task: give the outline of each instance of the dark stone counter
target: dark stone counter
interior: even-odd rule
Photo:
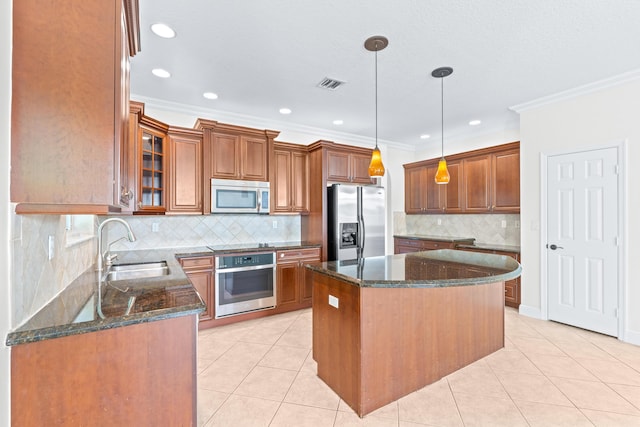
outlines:
[[[359,287],[398,288],[423,288],[473,285],[500,282],[510,280],[519,276],[521,272],[521,265],[511,257],[473,252],[446,249],[366,258],[358,260],[333,261],[305,266],[310,270],[328,275]]]
[[[455,248],[466,249],[479,250],[491,252],[492,251],[515,253],[520,254],[520,246],[514,245],[506,245],[483,243],[475,243],[473,244],[457,244]]]
[[[169,268],[169,275],[133,280],[120,280],[112,282],[100,282],[95,266],[86,271],[25,323],[7,335],[6,345],[13,345],[125,326],[140,323],[200,313],[205,310],[205,305],[179,264],[179,258],[245,252],[270,251],[316,247],[321,245],[299,241],[272,243],[267,245],[253,244],[210,246],[157,250],[142,250],[115,252],[118,256],[114,265],[166,261]]]
[[[465,237],[446,236],[426,235],[411,234],[409,235],[394,235],[393,238],[398,238],[416,240],[424,240],[445,242],[450,243],[473,244],[475,238]]]

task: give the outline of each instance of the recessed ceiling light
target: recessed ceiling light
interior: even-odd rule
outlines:
[[[430,135],[428,134],[424,134],[420,135],[420,138],[423,139],[429,139],[430,137]]]
[[[215,100],[213,99],[218,99],[218,95],[212,92],[205,92],[204,94],[203,92],[203,97],[204,97],[208,99]]]
[[[278,111],[282,114],[285,115],[291,114],[292,111],[288,108],[282,108]]]
[[[469,123],[469,125],[474,126],[481,124],[481,120],[471,120]]]
[[[151,24],[151,28],[152,32],[160,37],[165,38],[173,38],[177,35],[173,29],[166,25],[161,23],[156,23],[152,25]]]
[[[342,125],[344,123],[343,120],[334,120],[333,123],[335,125]]]
[[[159,68],[155,68],[157,69],[153,69],[152,72],[155,76],[162,78],[168,78],[172,75],[167,71],[166,70]]]

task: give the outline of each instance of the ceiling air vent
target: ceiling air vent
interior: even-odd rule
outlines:
[[[317,87],[324,89],[333,90],[335,90],[342,85],[346,83],[345,82],[325,77],[317,84]]]

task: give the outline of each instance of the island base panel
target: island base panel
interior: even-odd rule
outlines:
[[[392,402],[504,347],[504,282],[477,285],[425,288],[362,288],[319,273],[313,273],[313,355],[318,364],[318,376],[361,416]],[[328,304],[329,294],[339,299],[338,309]]]
[[[18,345],[12,347],[12,426],[73,425],[196,425],[196,342],[197,336],[196,315],[180,317]]]

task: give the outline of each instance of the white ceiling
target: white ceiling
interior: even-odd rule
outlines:
[[[440,80],[431,77],[431,70],[441,66],[452,66],[455,72],[444,80],[445,138],[517,128],[518,116],[509,107],[640,68],[640,0],[317,0],[140,0],[142,51],[131,60],[131,96],[139,96],[211,112],[209,119],[218,120],[216,112],[239,114],[282,127],[311,127],[368,138],[375,136],[374,53],[364,49],[363,42],[372,35],[387,36],[390,46],[378,53],[378,140],[418,147],[440,143]],[[151,23],[165,22],[177,32],[175,39],[163,39],[150,32]],[[316,85],[324,76],[347,82],[335,92],[319,89]],[[168,80],[152,76],[151,68],[164,68],[173,75]],[[219,94],[218,100],[206,100],[201,94],[207,90]],[[468,122],[473,119],[483,120],[481,126],[469,127]],[[277,111],[285,106],[293,113],[284,117]],[[336,118],[345,121],[340,127],[332,124]],[[425,133],[432,135],[427,141],[418,137]]]

